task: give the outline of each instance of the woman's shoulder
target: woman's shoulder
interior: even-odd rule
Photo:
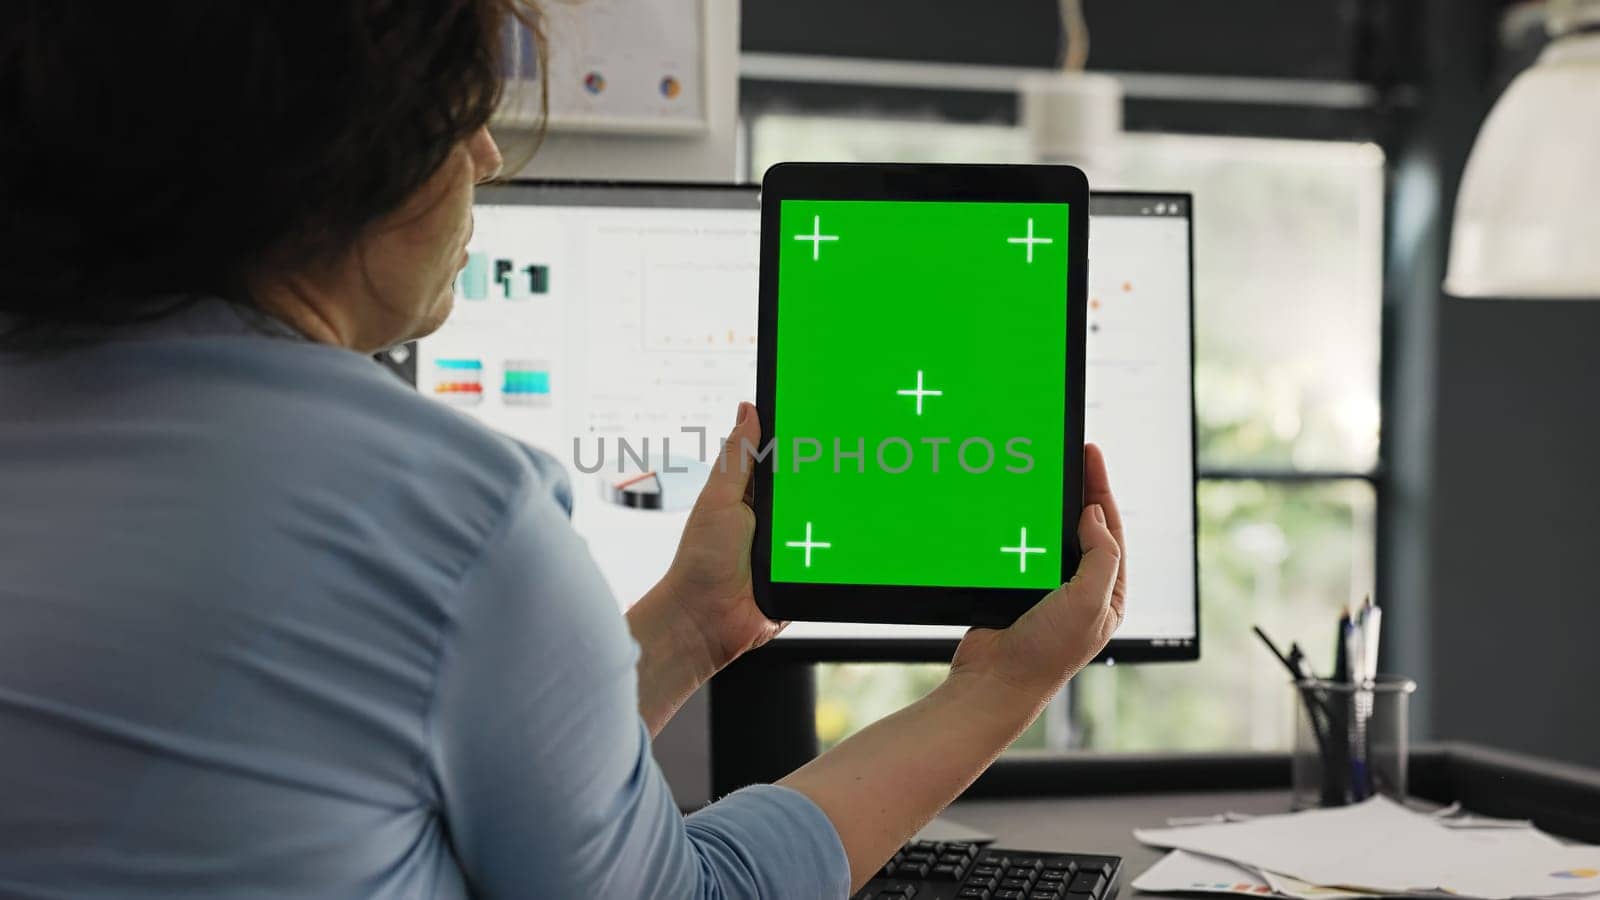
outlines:
[[[567,506],[564,469],[552,456],[489,428],[455,408],[426,397],[369,358],[337,349],[301,344],[293,350],[307,358],[289,363],[271,374],[269,384],[280,389],[273,402],[282,404],[287,415],[303,417],[309,428],[328,435],[328,462],[338,468],[383,465],[390,480],[438,495],[438,502],[509,497],[535,482]]]
[[[211,475],[251,471],[248,485],[227,477],[228,488],[269,504],[313,493],[349,509],[415,510],[436,529],[459,532],[465,541],[480,539],[516,498],[533,490],[570,509],[564,469],[555,459],[488,428],[456,409],[423,396],[369,357],[348,350],[297,340],[260,335],[205,333],[108,345],[73,363],[74,370],[117,373],[116,393],[124,397],[117,417],[137,417],[176,445],[173,460],[185,459]]]

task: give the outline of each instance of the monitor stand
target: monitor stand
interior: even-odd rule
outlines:
[[[814,758],[820,752],[815,727],[815,688],[812,664],[771,652],[771,647],[746,654],[716,675],[710,683],[712,797],[720,797],[747,785],[774,782]]]

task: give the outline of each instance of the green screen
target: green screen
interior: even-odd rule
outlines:
[[[786,200],[781,203],[772,506],[772,579],[781,582],[968,587],[1054,588],[1061,570],[1069,205],[1017,203]]]

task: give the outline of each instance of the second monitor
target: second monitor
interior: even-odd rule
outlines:
[[[573,482],[574,519],[623,608],[638,598],[667,570],[688,511],[740,400],[754,399],[760,199],[754,187],[529,182],[481,189],[475,210],[476,228],[450,320],[406,362],[419,390],[562,460]],[[1131,549],[1128,618],[1106,654],[1118,661],[1195,658],[1198,653],[1192,357],[1191,202],[1187,195],[1096,193],[1092,200],[1087,322],[1085,436],[1105,449]],[[796,622],[780,638],[781,650],[820,659],[946,658],[961,628]]]

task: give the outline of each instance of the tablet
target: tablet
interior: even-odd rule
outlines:
[[[1082,171],[1066,166],[783,164],[768,170],[762,190],[757,402],[765,439],[756,454],[752,493],[757,529],[751,556],[756,603],[773,620],[1005,626],[1074,573],[1079,557],[1075,526],[1081,511],[1088,186]]]

